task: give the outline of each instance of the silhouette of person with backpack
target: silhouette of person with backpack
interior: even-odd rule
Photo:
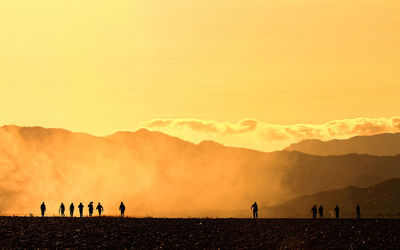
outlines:
[[[336,219],[339,219],[339,207],[340,206],[336,205],[335,210]]]
[[[91,217],[93,213],[93,202],[90,202],[88,206],[89,212],[89,216]]]
[[[356,209],[357,219],[360,219],[360,207],[358,203],[356,206]]]
[[[41,211],[41,215],[43,218],[46,211],[46,206],[44,202],[43,201],[40,207]]]
[[[312,215],[314,220],[315,219],[316,219],[317,212],[317,208],[315,204],[311,209]]]
[[[78,207],[80,215],[81,218],[83,215],[83,210],[84,206],[80,201],[80,205],[79,203]]]
[[[121,213],[121,217],[124,217],[125,207],[125,206],[121,200],[121,203],[119,207],[119,209]]]
[[[321,218],[323,218],[323,208],[321,204],[318,210],[320,217]]]
[[[63,203],[61,203],[59,210],[60,215],[63,217],[65,216],[64,211],[65,213],[65,207]]]
[[[99,202],[96,208],[98,211],[100,217],[102,212],[103,210],[104,212],[103,206],[99,203],[101,202]]]
[[[71,218],[72,216],[73,218],[74,210],[74,205],[72,202],[69,208]]]
[[[258,218],[258,206],[256,202],[254,202],[251,207],[251,208],[253,211],[253,217],[254,219]]]

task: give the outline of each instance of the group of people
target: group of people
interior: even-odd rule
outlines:
[[[90,218],[93,214],[94,208],[93,202],[88,203],[88,210]],[[65,215],[65,206],[62,202],[59,208],[59,212],[60,216],[64,217]],[[104,210],[103,206],[99,202],[97,206],[96,207],[97,212],[98,210],[98,214],[100,217]],[[119,209],[121,213],[121,217],[124,217],[125,207],[124,203],[122,201],[119,207],[119,208]],[[40,207],[42,217],[44,217],[46,210],[46,206],[44,202],[43,201]],[[83,210],[84,206],[81,201],[78,206],[80,217],[83,217]],[[70,216],[73,217],[74,213],[75,207],[73,203],[72,202],[69,208]]]
[[[318,211],[320,218],[323,218],[324,209],[322,205],[320,205],[318,209],[316,205],[314,205],[311,209],[312,215],[314,220],[315,219],[316,219],[317,214],[317,209]],[[359,220],[360,217],[360,207],[358,203],[356,206],[356,215]],[[339,218],[339,207],[337,204],[334,210],[335,210],[335,215],[338,220]]]

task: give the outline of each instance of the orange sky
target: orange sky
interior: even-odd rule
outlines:
[[[214,121],[219,124],[237,124],[243,120],[254,119],[264,124],[324,124],[333,120],[360,118],[398,117],[398,102],[400,95],[400,31],[400,1],[284,0],[280,1],[256,0],[195,0],[191,1],[175,0],[112,1],[101,0],[85,1],[80,0],[58,1],[23,1],[5,0],[0,2],[0,123],[33,126],[58,127],[100,135],[110,134],[118,130],[133,130],[156,119],[194,119],[198,121]],[[247,138],[229,139],[223,134],[216,138],[223,143],[268,150],[276,147],[269,139],[252,144],[240,143]],[[214,138],[214,134],[195,134],[175,125],[169,132],[193,141],[201,137]]]

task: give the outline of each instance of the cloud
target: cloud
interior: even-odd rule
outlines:
[[[209,139],[214,139],[228,145],[227,141],[235,141],[234,137],[251,137],[253,141],[257,140],[259,144],[274,141],[276,142],[283,141],[290,143],[306,139],[316,139],[327,140],[339,138],[346,138],[358,135],[370,135],[382,133],[391,133],[400,132],[400,117],[393,117],[391,118],[361,118],[336,120],[321,124],[305,124],[279,125],[271,124],[253,119],[248,119],[242,120],[237,123],[221,122],[192,119],[157,119],[142,123],[141,126],[150,129],[158,130],[179,136],[189,140],[196,133],[198,138]],[[263,147],[255,146],[259,149],[269,148],[267,146]],[[236,144],[232,146],[245,146],[245,145]]]

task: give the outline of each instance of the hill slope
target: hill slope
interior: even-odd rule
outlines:
[[[291,145],[284,149],[290,151],[297,151],[309,154],[320,155],[324,156],[329,155],[341,155],[354,153],[361,154],[366,154],[384,156],[396,155],[400,154],[400,133],[391,134],[387,132],[386,134],[382,134],[370,136],[358,136],[343,140],[337,140],[323,141],[314,139],[312,140],[305,140]]]
[[[390,157],[381,157],[365,155],[351,155],[322,157],[287,151],[267,153],[247,149],[227,147],[213,142],[204,142],[197,145],[157,132],[152,132],[144,129],[133,132],[119,132],[107,137],[97,137],[80,133],[75,133],[60,129],[47,129],[38,127],[24,128],[13,126],[2,126],[0,130],[0,210],[3,214],[38,213],[40,203],[45,200],[49,213],[57,214],[59,203],[83,202],[85,206],[91,201],[101,201],[107,214],[118,214],[118,204],[123,200],[127,207],[126,214],[136,216],[213,216],[208,211],[243,209],[248,207],[255,200],[262,206],[278,204],[298,196],[351,185],[368,186],[392,177],[400,177],[400,156]],[[223,216],[233,216],[226,212]]]
[[[361,208],[361,213],[363,217],[379,217],[383,216],[388,217],[396,217],[400,216],[400,178],[396,178],[385,181],[367,188],[362,188],[351,186],[345,188],[317,193],[312,195],[298,197],[280,205],[262,209],[263,216],[282,217],[310,217],[311,215],[310,210],[314,203],[318,205],[322,204],[325,209],[325,217],[334,217],[334,208],[337,204],[340,208],[340,217],[355,217],[355,207],[358,202]]]

